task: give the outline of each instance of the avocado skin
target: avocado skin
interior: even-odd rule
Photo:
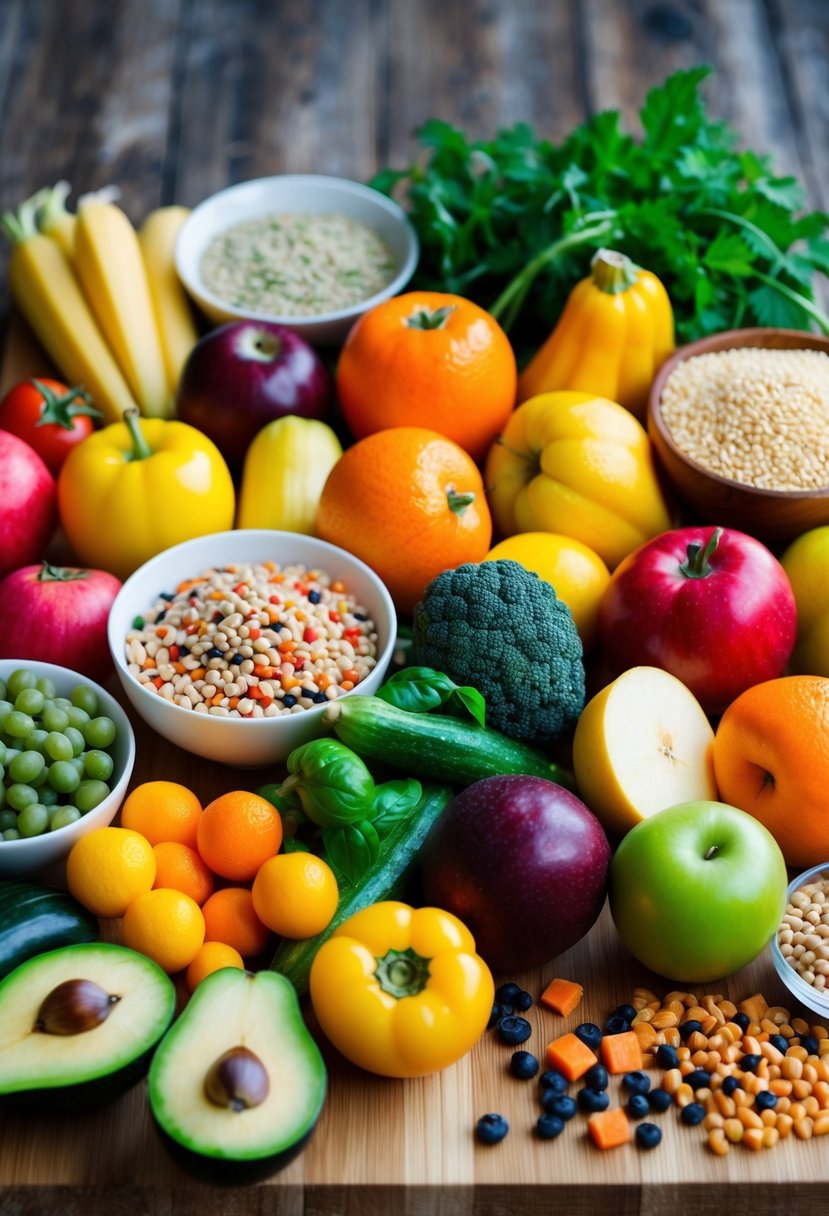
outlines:
[[[163,1036],[163,1032],[146,1052],[115,1072],[91,1080],[58,1087],[43,1086],[0,1095],[0,1106],[4,1109],[14,1109],[67,1110],[85,1112],[116,1099],[127,1092],[146,1076],[157,1045]]]
[[[217,1186],[242,1186],[264,1181],[290,1164],[304,1149],[312,1137],[316,1124],[310,1128],[302,1138],[285,1151],[260,1158],[245,1160],[209,1157],[189,1149],[173,1138],[153,1119],[163,1142],[175,1163],[197,1181]]]

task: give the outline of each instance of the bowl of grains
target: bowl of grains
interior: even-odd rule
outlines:
[[[185,288],[209,319],[217,323],[249,318],[282,323],[316,344],[339,343],[362,312],[403,290],[414,271],[419,253],[416,233],[398,204],[373,188],[346,179],[314,174],[295,174],[251,180],[222,190],[195,207],[181,228],[176,247],[176,267]]]
[[[829,1015],[829,862],[810,869],[793,880],[788,887],[785,910],[779,927],[771,942],[772,957],[776,971],[790,992],[804,1005],[817,1013]]]
[[[108,642],[121,683],[133,707],[154,730],[185,750],[236,767],[256,767],[283,761],[293,748],[324,733],[323,713],[328,702],[351,693],[374,693],[384,678],[396,642],[396,616],[390,594],[375,573],[352,554],[316,538],[289,532],[250,529],[213,534],[184,542],[155,556],[130,576],[114,601],[108,624]]]
[[[680,348],[663,364],[652,386],[648,409],[648,429],[658,460],[678,494],[706,521],[736,528],[770,541],[786,542],[810,528],[829,523],[829,338],[800,331],[758,328],[723,332]]]

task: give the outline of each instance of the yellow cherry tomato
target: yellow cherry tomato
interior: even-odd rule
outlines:
[[[558,597],[570,608],[585,651],[589,650],[595,642],[600,601],[610,580],[610,574],[605,563],[592,549],[571,537],[545,532],[527,532],[517,534],[502,541],[493,547],[483,560],[512,559],[551,583]]]
[[[486,1028],[494,998],[494,981],[487,965],[475,952],[474,939],[462,922],[446,911],[429,907],[416,909],[396,901],[383,901],[361,910],[341,924],[315,954],[310,973],[310,994],[315,1014],[327,1038],[351,1062],[368,1071],[391,1077],[415,1077],[438,1071],[457,1061],[472,1048]]]
[[[794,673],[829,677],[829,526],[822,526],[807,531],[791,543],[781,557],[781,563],[792,585],[797,609],[797,640],[790,662],[790,670]]]

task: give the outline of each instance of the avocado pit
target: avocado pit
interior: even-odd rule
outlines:
[[[265,1101],[270,1089],[269,1076],[261,1058],[244,1046],[239,1045],[227,1050],[215,1060],[205,1076],[204,1089],[206,1097],[214,1105],[240,1111],[259,1106]]]
[[[44,999],[39,1008],[34,1025],[34,1031],[53,1035],[68,1036],[83,1033],[101,1025],[107,1018],[112,1009],[122,998],[118,995],[109,993],[93,981],[86,979],[70,979],[59,984]]]

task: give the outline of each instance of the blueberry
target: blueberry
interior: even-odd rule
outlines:
[[[478,1119],[476,1126],[477,1138],[484,1144],[494,1144],[500,1142],[507,1134],[509,1130],[509,1125],[507,1121],[502,1115],[495,1113],[490,1113],[482,1116]]]
[[[632,1023],[635,1017],[637,1012],[634,1007],[629,1004],[622,1004],[613,1011],[613,1016],[619,1016]]]
[[[560,1094],[567,1091],[568,1082],[564,1075],[556,1070],[548,1070],[541,1074],[539,1081],[540,1087],[545,1091],[553,1091]]]
[[[602,1039],[602,1031],[598,1026],[592,1023],[582,1023],[575,1028],[574,1034],[587,1046],[594,1050],[599,1047]]]
[[[548,1092],[544,1097],[542,1104],[546,1113],[555,1115],[565,1122],[570,1120],[577,1112],[577,1104],[575,1099],[569,1095],[552,1094]]]
[[[208,650],[205,657],[209,659],[218,658],[223,658],[223,652],[218,647],[214,647]]]
[[[726,1096],[732,1096],[737,1089],[741,1087],[736,1077],[729,1075],[725,1077],[724,1076],[721,1087],[722,1091]]]
[[[522,989],[515,982],[507,982],[502,984],[496,989],[495,996],[496,1001],[502,1004],[509,1004],[514,1005],[516,997],[521,993]]]
[[[693,1019],[683,1022],[679,1029],[680,1037],[684,1043],[693,1032],[702,1032],[702,1025],[698,1020]]]
[[[678,1067],[679,1059],[675,1048],[666,1044],[660,1044],[657,1048],[655,1059],[657,1065],[665,1070],[672,1069]]]
[[[805,1049],[811,1055],[819,1055],[819,1042],[813,1035],[808,1034],[799,1037],[799,1045]]]
[[[637,1070],[626,1073],[621,1080],[622,1087],[630,1093],[634,1093],[645,1094],[650,1088],[650,1079],[644,1072]]]
[[[661,1142],[662,1134],[660,1128],[650,1122],[640,1124],[636,1127],[635,1134],[636,1142],[639,1147],[643,1149],[653,1149]]]
[[[784,1055],[789,1048],[789,1042],[784,1035],[770,1035],[768,1042]]]
[[[536,1131],[538,1136],[543,1139],[553,1139],[560,1135],[564,1128],[564,1121],[557,1115],[550,1113],[546,1113],[539,1117],[536,1124]]]
[[[739,1060],[739,1067],[744,1072],[755,1072],[762,1058],[760,1054],[746,1054]]]
[[[539,1067],[539,1062],[535,1055],[527,1051],[522,1051],[513,1052],[510,1062],[510,1070],[515,1077],[527,1080],[532,1078],[537,1074]]]
[[[311,696],[312,702],[319,704],[323,703],[328,701],[328,698],[324,692],[317,692]]]
[[[672,1095],[660,1087],[649,1090],[647,1097],[650,1107],[654,1112],[663,1113],[672,1105],[673,1099]]]
[[[737,1025],[744,1034],[750,1024],[750,1019],[747,1013],[741,1012],[737,1012],[730,1018],[731,1022]]]
[[[578,1105],[581,1110],[587,1113],[602,1111],[608,1108],[610,1099],[608,1094],[605,1090],[599,1091],[586,1086],[579,1090],[577,1096]]]
[[[282,699],[282,705],[287,708],[292,708],[297,702],[297,697],[290,693],[285,695]]]
[[[487,1025],[487,1030],[497,1024],[504,1015],[504,1011],[502,1006],[496,1002],[493,1005]]]
[[[498,1032],[501,1039],[506,1045],[517,1045],[529,1039],[532,1033],[532,1027],[526,1019],[515,1015],[508,1015],[501,1018],[497,1024]]]
[[[647,1095],[640,1092],[632,1093],[627,1102],[627,1110],[630,1116],[637,1119],[642,1118],[649,1113],[650,1107]]]
[[[629,1020],[617,1014],[613,1014],[606,1022],[604,1026],[604,1033],[611,1035],[625,1032],[630,1029],[631,1024]]]
[[[321,593],[317,590],[311,590],[308,594],[308,599],[310,603],[314,604],[318,604],[321,599]]]
[[[706,1112],[704,1107],[701,1103],[693,1102],[682,1108],[680,1115],[682,1122],[688,1125],[696,1125],[704,1120]]]
[[[699,1068],[685,1075],[684,1082],[690,1085],[693,1090],[710,1086],[711,1075],[706,1070]]]
[[[514,999],[514,1008],[520,1012],[526,1012],[533,1004],[533,999],[530,993],[525,990],[521,990]]]
[[[588,1069],[583,1078],[584,1083],[587,1087],[597,1091],[602,1091],[607,1089],[609,1082],[609,1077],[607,1069],[602,1063],[597,1063]]]
[[[757,1110],[761,1111],[775,1108],[777,1104],[777,1095],[768,1091],[759,1091],[755,1096],[755,1106]]]
[[[229,660],[232,665],[240,666],[245,660],[243,655],[237,653]]]

